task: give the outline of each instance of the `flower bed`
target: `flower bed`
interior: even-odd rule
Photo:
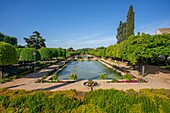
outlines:
[[[114,80],[110,81],[105,81],[108,83],[146,83],[147,81],[142,78],[137,78],[137,80],[135,76],[135,79],[131,80],[125,80],[127,79],[120,80],[116,80],[112,81]]]

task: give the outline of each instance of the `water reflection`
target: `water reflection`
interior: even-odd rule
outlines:
[[[61,80],[65,80],[69,79],[70,72],[71,73],[76,73],[79,80],[80,79],[88,79],[86,80],[91,79],[99,79],[99,75],[102,73],[106,73],[106,74],[108,78],[109,79],[116,78],[114,79],[122,78],[122,76],[116,75],[115,76],[114,71],[108,68],[99,62],[97,61],[89,61],[91,62],[85,61],[72,61],[64,70],[59,73],[59,79]]]

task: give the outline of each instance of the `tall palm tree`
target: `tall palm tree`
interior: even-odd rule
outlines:
[[[34,31],[33,34],[34,35],[32,35],[28,38],[24,38],[25,42],[27,43],[26,47],[34,48],[38,49],[42,47],[46,47],[45,43],[45,39],[44,39],[41,37],[39,32],[38,31]]]

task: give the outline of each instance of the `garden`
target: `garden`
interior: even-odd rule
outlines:
[[[61,113],[81,113],[90,113],[95,112],[102,113],[106,112],[106,113],[110,112],[115,113],[170,113],[170,90],[160,89],[143,89],[138,92],[136,92],[133,90],[121,91],[113,89],[107,90],[99,90],[87,92],[80,92],[75,90],[61,91],[55,92],[43,91],[34,91],[14,90],[0,89],[0,112],[5,113],[13,112],[32,113],[43,112],[50,113],[54,112]]]

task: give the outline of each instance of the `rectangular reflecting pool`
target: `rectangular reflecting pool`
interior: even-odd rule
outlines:
[[[71,63],[65,68],[60,72],[58,74],[59,77],[57,78],[60,80],[68,80],[69,78],[70,73],[76,73],[79,80],[80,79],[86,79],[86,80],[90,79],[95,80],[95,79],[99,79],[100,74],[102,73],[106,73],[107,77],[107,79],[113,79],[111,78],[120,79],[122,78],[122,76],[116,73],[111,69],[109,68],[97,61],[71,61]]]

